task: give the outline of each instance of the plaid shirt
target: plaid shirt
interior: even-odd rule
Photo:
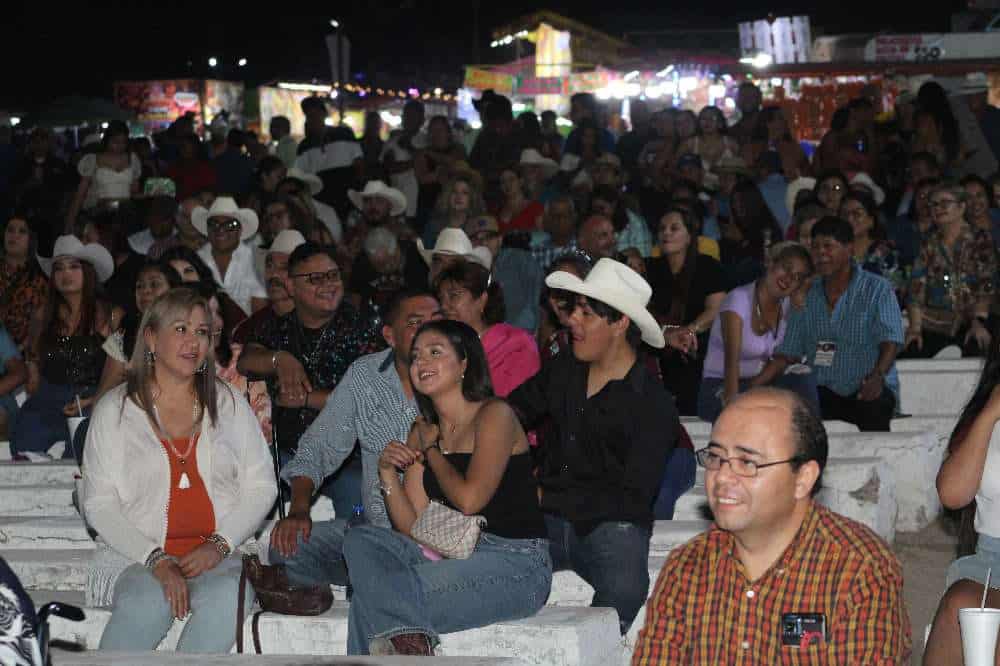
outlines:
[[[902,595],[902,573],[900,565],[885,543],[867,528],[812,502],[796,537],[777,562],[756,581],[748,580],[731,534],[715,527],[671,553],[658,579],[634,653],[632,666],[655,664],[909,664],[911,644],[910,626]],[[823,613],[826,617],[826,643],[805,648],[782,647],[781,618],[784,613]]]

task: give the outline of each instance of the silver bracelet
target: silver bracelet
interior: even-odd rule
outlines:
[[[227,541],[224,537],[216,533],[205,538],[205,542],[214,545],[224,559],[231,554],[232,550]]]
[[[161,548],[157,548],[149,554],[145,563],[145,567],[151,570],[155,568],[162,560],[171,560],[176,561],[176,558],[168,554]]]

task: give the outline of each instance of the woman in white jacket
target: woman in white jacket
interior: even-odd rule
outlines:
[[[144,314],[125,383],[105,395],[95,408],[86,442],[81,493],[84,515],[105,546],[97,556],[89,591],[103,587],[105,593],[112,589],[112,614],[99,648],[109,650],[152,650],[160,643],[175,620],[191,615],[178,642],[177,651],[228,653],[234,643],[240,558],[230,556],[261,524],[277,495],[269,451],[248,403],[216,378],[211,339],[211,316],[204,300],[194,290],[178,287],[161,296]]]

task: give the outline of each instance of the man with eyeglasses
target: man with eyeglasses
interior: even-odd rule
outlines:
[[[902,567],[886,543],[865,526],[833,512],[815,501],[828,455],[827,433],[802,397],[780,389],[758,388],[741,395],[727,405],[714,425],[710,444],[696,455],[705,472],[705,486],[714,523],[710,529],[670,553],[647,605],[647,615],[634,652],[632,665],[757,663],[908,664],[911,645],[910,628],[902,592]]]
[[[352,363],[361,356],[373,352],[380,346],[375,337],[374,322],[344,299],[344,285],[332,248],[305,242],[293,250],[288,260],[288,274],[294,308],[290,313],[266,323],[251,335],[238,363],[238,369],[252,379],[266,379],[274,405],[272,419],[282,465],[294,455],[300,438],[326,403],[327,398]],[[332,499],[338,516],[351,515],[353,508],[360,500],[360,460],[351,460],[323,491]]]
[[[855,424],[862,431],[889,431],[891,418],[898,403],[899,383],[894,360],[904,341],[901,312],[892,286],[886,279],[863,270],[853,258],[854,232],[849,222],[836,217],[825,217],[814,225],[812,231],[812,253],[819,279],[815,280],[807,293],[804,307],[791,313],[784,339],[758,377],[760,385],[768,385],[783,374],[789,365],[799,363],[805,358],[816,378],[821,412],[824,419],[845,421]]]

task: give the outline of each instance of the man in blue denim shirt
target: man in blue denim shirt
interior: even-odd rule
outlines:
[[[890,421],[898,401],[899,387],[894,361],[903,341],[901,313],[891,285],[887,280],[863,270],[852,260],[853,230],[849,223],[839,218],[825,217],[812,228],[812,247],[820,279],[815,281],[808,293],[804,309],[792,312],[783,342],[776,348],[775,355],[760,374],[754,384],[768,384],[783,372],[790,363],[798,363],[804,356],[816,376],[822,415],[825,420],[842,420],[855,424],[863,431],[889,431]]]
[[[353,450],[356,441],[360,441],[363,471],[362,498],[367,522],[382,527],[391,528],[380,489],[376,462],[389,441],[405,441],[417,412],[409,375],[410,345],[417,330],[425,321],[441,318],[440,306],[433,296],[421,290],[401,290],[387,303],[382,333],[391,349],[363,357],[354,362],[328,399],[324,408],[300,440],[295,457],[282,468],[282,478],[292,486],[290,514],[275,526],[270,539],[270,562],[285,565],[290,582],[297,585],[347,584],[347,574],[342,553],[342,543],[348,515],[314,524],[309,515],[313,494],[326,478],[337,471]]]

